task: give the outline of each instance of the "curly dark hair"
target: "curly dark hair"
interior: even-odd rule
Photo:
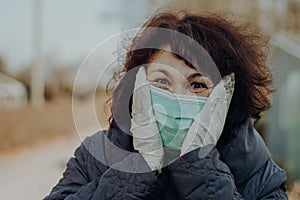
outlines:
[[[179,32],[188,36],[200,44],[208,53],[216,65],[222,77],[233,72],[235,73],[235,89],[227,116],[223,132],[231,129],[239,125],[249,118],[260,119],[260,114],[271,107],[272,81],[272,74],[267,62],[267,58],[269,47],[268,43],[269,39],[254,25],[247,23],[241,23],[230,14],[224,15],[209,13],[192,14],[185,12],[176,13],[168,12],[163,12],[153,16],[148,22],[144,24],[143,28],[152,27],[162,28]],[[179,39],[167,34],[162,36],[153,31],[150,35],[142,29],[135,38],[127,54],[124,68],[125,74],[113,92],[111,102],[112,119],[118,118],[118,125],[123,126],[123,130],[130,130],[131,98],[134,87],[135,75],[139,66],[151,62],[151,59],[161,50],[156,48],[142,48],[155,41],[161,46],[170,45],[172,50],[176,50],[185,56],[174,55],[180,59],[182,59],[190,66],[197,65],[203,65],[202,57],[189,49],[189,45],[184,43]],[[192,63],[186,60],[186,57],[193,61]],[[208,71],[210,66],[206,66]],[[130,71],[134,71],[128,75]]]

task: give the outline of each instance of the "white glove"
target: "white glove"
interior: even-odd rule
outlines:
[[[132,112],[131,127],[131,131],[133,135],[133,143],[134,147],[144,158],[151,169],[153,171],[157,170],[160,171],[162,167],[163,153],[163,146],[160,134],[156,122],[152,108],[150,95],[149,84],[147,80],[147,76],[144,67],[140,67],[140,68],[136,76],[135,87],[133,97]]]
[[[210,144],[216,144],[223,130],[228,110],[230,103],[234,90],[234,74],[226,75],[220,82],[212,91],[205,104],[201,111],[196,115],[192,124],[188,131],[181,148],[181,156],[200,147],[203,147]]]

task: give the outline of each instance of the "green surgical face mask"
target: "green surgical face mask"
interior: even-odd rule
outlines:
[[[150,85],[150,93],[152,104],[153,109],[155,117],[160,133],[162,139],[163,145],[169,147],[173,149],[180,149],[187,133],[189,128],[191,125],[196,114],[200,112],[206,101],[208,97],[195,96],[189,95],[175,94],[163,89]]]

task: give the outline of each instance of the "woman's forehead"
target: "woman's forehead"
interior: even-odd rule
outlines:
[[[163,50],[156,53],[156,54],[151,60],[148,66],[148,70],[150,70],[150,71],[159,69],[163,68],[176,71],[179,73],[181,73],[183,75],[187,75],[191,73],[195,73],[199,71],[194,68],[192,68],[185,63],[183,59],[180,59],[175,56],[171,51],[170,53],[170,49],[161,49]]]
[[[187,65],[183,59],[180,59],[177,57],[175,55],[172,51],[170,47],[171,46],[164,46],[156,53],[150,61],[148,68],[150,68],[150,70],[155,69],[164,68],[168,68],[171,70],[175,70],[184,75],[185,74],[187,74],[199,72],[198,70]]]

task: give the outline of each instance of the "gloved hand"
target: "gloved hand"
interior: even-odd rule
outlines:
[[[188,131],[181,148],[181,156],[189,152],[201,147],[211,144],[215,145],[217,142],[222,132],[230,103],[234,90],[234,74],[226,75],[220,82],[212,91],[205,104],[201,111],[196,115],[192,124]]]
[[[135,87],[133,97],[132,112],[131,127],[131,131],[133,135],[133,143],[134,147],[144,158],[151,169],[153,171],[157,170],[160,171],[162,167],[163,153],[163,146],[152,108],[151,103],[150,93],[149,86],[149,82],[147,81],[147,77],[146,72],[144,67],[140,67],[140,68],[136,76]]]

